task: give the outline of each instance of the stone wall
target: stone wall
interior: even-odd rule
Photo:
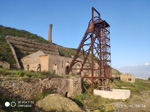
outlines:
[[[40,50],[47,54],[50,54],[59,55],[58,48],[58,46],[52,44],[42,43],[36,41],[31,39],[28,39],[21,37],[7,36],[6,39],[12,46],[13,47],[15,52],[16,52],[16,55],[19,61],[20,61],[20,59],[28,54],[33,53]]]
[[[50,70],[53,74],[54,70],[55,67],[55,73],[58,74],[63,75],[67,73],[65,73],[66,71],[66,67],[69,66],[72,60],[72,58],[69,58],[60,56],[50,55],[49,62],[49,72]]]
[[[131,82],[134,83],[135,81],[135,76],[129,73],[125,73],[120,75],[120,80],[127,82]]]
[[[27,100],[32,99],[41,93],[45,90],[49,89],[54,91],[55,89],[55,92],[61,94],[65,96],[72,97],[76,96],[75,95],[75,94],[79,94],[83,91],[82,90],[81,78],[74,77],[70,78],[59,78],[43,79],[31,80],[30,82],[26,82],[19,80],[9,80],[2,78],[0,78],[0,93],[5,95],[11,98],[18,99],[16,100],[23,99]]]
[[[6,38],[12,43],[19,44],[20,45],[24,45],[25,44],[27,46],[34,47],[38,47],[49,50],[56,52],[58,52],[58,49],[55,45],[43,43],[36,42],[35,40],[30,39],[26,39],[22,37],[21,37],[7,36]]]
[[[21,59],[22,65],[24,70],[33,70],[33,71],[37,71],[38,65],[41,64],[41,57],[32,57],[31,59],[30,57],[25,57]],[[42,68],[41,68],[41,71],[44,71],[45,69],[43,70],[43,65],[41,65]],[[44,63],[46,65],[46,63]],[[47,65],[48,66],[48,65]],[[47,70],[46,71],[47,71]]]
[[[6,40],[12,52],[16,62],[16,66],[19,70],[21,67],[19,61],[14,48],[10,42],[9,43],[9,39],[8,41],[6,37]]]
[[[0,67],[5,68],[10,68],[10,64],[9,63],[4,61],[0,61]]]
[[[21,59],[22,67],[23,65],[24,70],[28,70],[27,69],[28,64],[30,68],[29,70],[32,70],[37,71],[38,66],[40,63],[41,67],[41,71],[50,71],[51,73],[60,74],[58,75],[63,75],[67,74],[66,72],[72,60],[72,58],[65,57],[57,55],[53,55],[49,54],[50,55],[43,55],[36,57],[30,57],[28,56]],[[77,73],[77,70],[73,70],[73,73]],[[76,67],[78,66],[76,65],[81,63],[79,63],[78,63],[73,66]]]

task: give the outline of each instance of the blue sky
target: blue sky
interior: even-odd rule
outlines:
[[[77,48],[87,28],[89,20],[91,19],[91,8],[94,7],[101,13],[101,18],[107,21],[110,25],[111,50],[112,55],[111,56],[112,62],[112,66],[116,68],[124,66],[133,66],[144,65],[146,63],[150,63],[150,0],[0,0],[0,24],[6,26],[26,30],[33,33],[43,37],[47,40],[48,34],[49,24],[53,24],[52,40],[53,42],[63,46],[73,48]]]

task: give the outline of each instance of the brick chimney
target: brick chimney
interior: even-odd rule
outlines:
[[[52,42],[52,24],[49,25],[49,29],[48,40],[51,44]]]

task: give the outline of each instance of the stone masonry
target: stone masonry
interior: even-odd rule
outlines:
[[[38,50],[36,49],[40,50],[49,51],[50,53],[54,53],[54,54],[58,55],[58,49],[55,45],[43,43],[41,43],[31,39],[26,39],[22,37],[7,36],[6,39],[9,40],[10,43],[14,43],[12,44],[17,46],[16,47],[20,48],[18,49],[26,50],[34,50],[28,48],[34,48],[34,49],[35,50]],[[28,47],[27,48],[27,49],[24,48]],[[34,52],[35,52],[35,51],[32,51]]]
[[[30,82],[25,82],[21,80],[9,80],[2,78],[0,78],[0,92],[8,97],[13,98],[18,100],[21,99],[28,100],[32,99],[41,93],[45,90],[52,90],[56,92],[54,93],[58,93],[68,97],[74,97],[76,93],[77,94],[80,94],[82,91],[82,87],[81,78],[73,77],[69,78],[54,78],[48,79],[50,78],[44,79],[31,80]]]
[[[4,61],[0,61],[0,67],[5,68],[10,68],[10,64],[9,63]]]

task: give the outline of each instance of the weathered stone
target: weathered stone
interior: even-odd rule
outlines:
[[[0,61],[0,67],[6,68],[10,68],[10,64],[9,63],[4,61]]]
[[[40,108],[45,111],[54,111],[63,112],[61,111],[69,112],[71,111],[76,112],[80,112],[82,111],[76,103],[69,99],[61,96],[62,95],[56,94],[52,94],[45,97],[45,98],[37,102],[36,105],[37,107],[36,108],[40,110]]]
[[[44,50],[45,53],[45,51],[51,53],[58,54],[58,47],[54,45],[50,44],[48,44],[37,42],[34,40],[30,39],[26,39],[22,37],[7,36],[6,39],[10,41],[10,43],[13,43],[15,47],[16,47],[20,49],[30,51],[28,50],[32,51],[32,53],[38,50]]]
[[[120,77],[121,80],[126,82],[130,82],[134,83],[135,81],[135,76],[129,73],[123,73],[125,74],[121,74]]]
[[[8,93],[9,98],[10,97],[15,96],[19,96],[23,99],[31,99],[35,97],[37,95],[41,93],[45,90],[52,89],[52,87],[57,89],[57,92],[61,94],[65,96],[66,95],[70,97],[74,97],[75,94],[80,94],[82,91],[81,83],[81,79],[79,78],[55,78],[55,80],[54,81],[52,77],[52,80],[48,80],[44,79],[45,80],[35,81],[34,83],[28,82],[28,83],[23,81],[17,80],[5,80],[1,79],[0,84],[1,91],[0,92],[4,94]],[[64,82],[66,82],[64,86],[62,83]],[[79,82],[75,84],[77,85],[74,85],[74,82]],[[78,80],[80,81],[77,81]],[[59,92],[58,91],[59,89]],[[68,94],[70,95],[67,95]]]

